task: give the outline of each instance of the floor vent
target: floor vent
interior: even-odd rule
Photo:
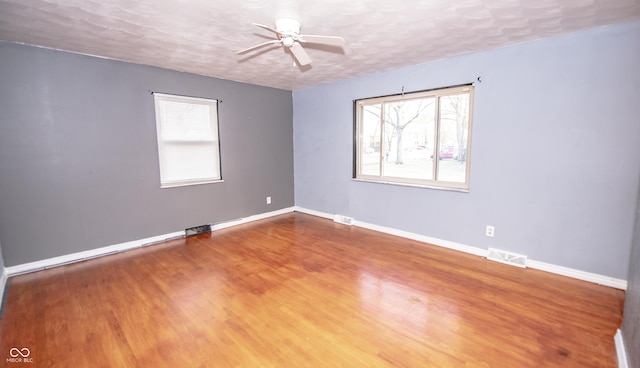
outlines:
[[[185,229],[185,236],[189,236],[201,234],[211,232],[211,224],[205,224],[207,225],[202,225],[189,228]]]
[[[487,259],[514,266],[525,268],[526,264],[527,256],[509,252],[502,250],[491,248],[489,248],[488,251]]]
[[[334,217],[333,221],[339,223],[347,225],[353,225],[353,223],[354,219],[350,217],[336,214]]]

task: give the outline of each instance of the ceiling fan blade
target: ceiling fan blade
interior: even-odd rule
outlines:
[[[297,42],[295,42],[290,48],[291,51],[293,55],[298,62],[300,66],[303,66],[308,65],[312,62],[310,58],[302,46]]]
[[[316,43],[342,47],[345,45],[345,41],[342,37],[334,36],[309,35],[308,35],[299,35],[297,40],[301,42]]]
[[[253,25],[261,28],[274,33],[275,34],[279,37],[283,36],[282,35],[280,32],[273,28],[272,27],[256,23],[253,23]]]
[[[237,54],[240,54],[248,52],[268,45],[273,44],[281,43],[281,40],[272,40],[247,48],[237,52]]]

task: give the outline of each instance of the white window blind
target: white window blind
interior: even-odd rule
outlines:
[[[208,183],[221,181],[220,154],[219,146],[217,100],[154,93],[161,184],[161,188]]]

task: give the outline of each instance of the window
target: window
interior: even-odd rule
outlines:
[[[161,184],[161,188],[208,183],[221,181],[220,155],[218,133],[218,122],[217,101],[213,100],[154,93]]]
[[[354,104],[355,112],[355,178],[370,181],[393,183],[466,191],[469,187],[469,163],[471,136],[473,85],[465,85],[428,91],[356,100]]]

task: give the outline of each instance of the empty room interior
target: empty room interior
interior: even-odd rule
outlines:
[[[385,1],[173,0],[0,0],[0,367],[640,367],[640,0],[545,0]]]

